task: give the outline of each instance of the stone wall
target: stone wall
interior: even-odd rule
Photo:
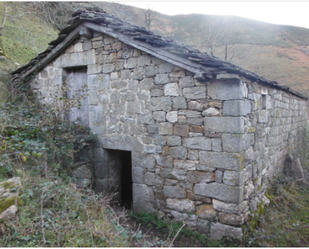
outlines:
[[[32,84],[35,91],[47,96],[46,100],[53,101],[46,94],[50,88],[53,93],[63,82],[64,68],[82,66],[87,66],[87,83],[89,91],[89,125],[99,138],[94,147],[94,174],[96,178],[96,190],[105,193],[111,191],[111,186],[118,186],[117,190],[121,191],[120,162],[111,150],[132,151],[133,211],[162,211],[178,221],[185,221],[187,225],[209,234],[214,239],[219,239],[223,236],[242,237],[242,226],[251,212],[255,212],[258,204],[268,202],[264,194],[273,176],[282,170],[283,162],[287,153],[295,154],[302,140],[306,122],[306,101],[295,96],[239,77],[222,72],[209,82],[200,82],[195,80],[192,73],[131,47],[108,36],[95,33],[92,40],[83,39],[78,41],[37,75]]]

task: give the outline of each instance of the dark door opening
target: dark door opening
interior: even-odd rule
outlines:
[[[132,178],[132,163],[131,152],[129,151],[121,151],[121,165],[122,163],[121,172],[121,190],[122,188],[121,195],[121,201],[123,206],[127,209],[131,209],[133,199],[132,186],[133,185]]]

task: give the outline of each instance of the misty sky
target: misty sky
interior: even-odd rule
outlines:
[[[176,2],[178,1],[170,2],[149,2],[145,1],[139,2],[119,1],[111,0],[110,1],[118,2],[124,4],[147,9],[149,5],[151,9],[168,15],[187,14],[193,13],[215,15],[234,15],[270,23],[296,26],[309,28],[309,2],[254,2],[250,1],[246,2],[208,2],[204,1],[196,2]]]

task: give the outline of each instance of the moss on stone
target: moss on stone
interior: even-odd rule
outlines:
[[[249,219],[248,220],[245,225],[243,225],[244,230],[247,231],[247,232],[249,235],[253,233],[254,230],[258,227],[260,222],[260,218],[264,213],[264,204],[262,201],[258,206],[256,210],[253,214],[251,214]]]
[[[0,186],[1,187],[5,189],[9,189],[10,190],[14,188],[17,184],[13,182],[6,182],[8,181],[1,183]]]
[[[254,133],[256,130],[256,128],[254,127],[249,127],[248,132],[250,133]]]
[[[0,213],[4,212],[4,211],[10,207],[10,206],[15,205],[16,197],[7,198],[3,197],[1,198],[0,199]],[[22,201],[19,196],[18,198],[17,196],[17,206],[21,205]]]

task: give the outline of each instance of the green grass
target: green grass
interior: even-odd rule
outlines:
[[[80,190],[76,189],[69,179],[65,180],[48,172],[46,178],[38,166],[32,165],[32,169],[24,165],[24,169],[20,168],[15,176],[20,176],[22,180],[22,187],[20,190],[20,197],[22,201],[15,219],[0,222],[0,244],[4,247],[112,247],[126,247],[130,245],[131,236],[128,230],[124,228],[116,222],[117,218],[108,205],[108,199],[95,194],[90,190]],[[1,230],[5,233],[1,237]]]
[[[49,42],[57,37],[57,31],[48,24],[44,22],[33,14],[25,14],[20,18],[16,17],[16,13],[10,7],[9,9],[8,18],[7,18],[1,39],[2,48],[9,59],[7,60],[0,60],[0,68],[10,70],[17,68],[22,65],[27,63],[39,53],[47,48]],[[0,15],[1,21],[3,14],[4,10],[5,2],[0,2]],[[22,13],[21,9],[17,10]],[[16,62],[19,64],[18,66]]]
[[[298,246],[305,247],[309,246],[309,200],[309,190],[308,186],[288,180],[285,176],[278,179],[270,194],[273,196],[273,200],[269,206],[265,208],[264,216],[261,218],[260,227],[253,234],[251,238],[247,239],[249,245],[257,246],[278,247],[294,247]]]

